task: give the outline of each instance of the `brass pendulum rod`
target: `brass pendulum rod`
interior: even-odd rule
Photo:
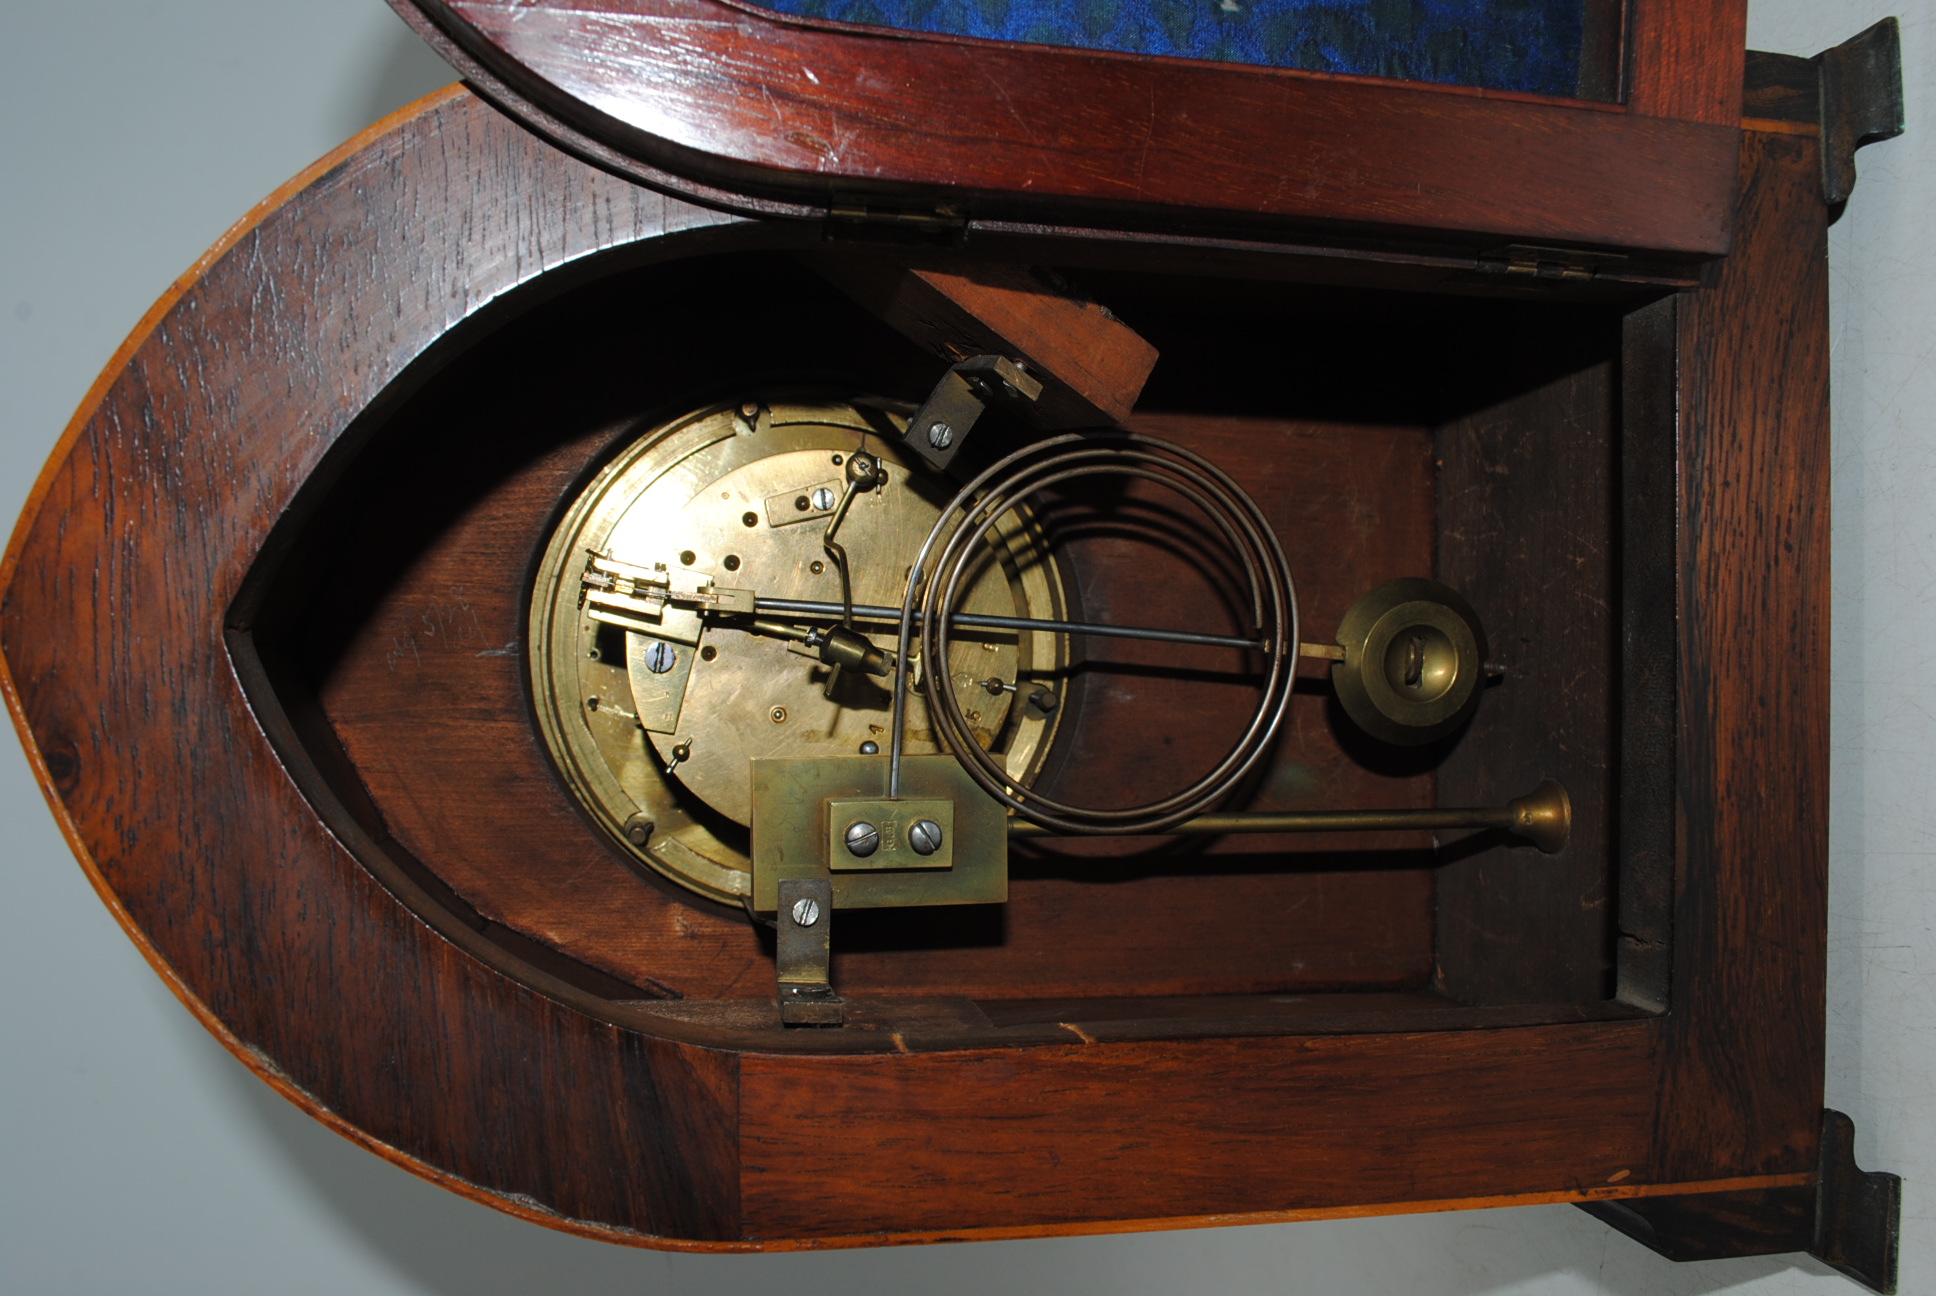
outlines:
[[[1157,835],[1359,831],[1422,829],[1499,829],[1520,837],[1549,854],[1558,852],[1567,843],[1571,825],[1570,799],[1560,783],[1547,778],[1531,792],[1500,807],[1386,810],[1239,812],[1198,816]],[[1035,823],[1012,817],[1007,826],[1011,838],[1059,835]]]

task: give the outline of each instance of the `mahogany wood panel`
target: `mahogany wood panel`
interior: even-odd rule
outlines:
[[[0,574],[0,629],[16,716],[29,736],[69,837],[104,897],[170,984],[248,1065],[332,1126],[465,1190],[638,1234],[725,1239],[738,1231],[735,1059],[621,1030],[507,978],[444,939],[386,889],[306,804],[244,698],[225,640],[226,618],[274,524],[353,419],[474,305],[539,273],[629,241],[704,232],[731,222],[598,175],[532,141],[464,93],[439,95],[327,159],[238,230],[150,315],[82,410],[32,497]],[[479,207],[479,182],[545,194],[542,238],[526,206]]]
[[[1630,83],[1628,97],[1632,110],[1638,114],[1733,126],[1740,122],[1743,84],[1747,10],[1747,0],[1628,0]]]
[[[1821,122],[1821,89],[1819,65],[1812,58],[1752,50],[1748,50],[1744,69],[1742,110],[1745,129],[1767,129],[1793,126],[1819,136]]]
[[[1346,610],[1365,590],[1390,579],[1429,572],[1436,537],[1431,436],[1425,427],[1155,411],[1134,416],[1130,427],[1177,441],[1222,466],[1257,500],[1285,547],[1296,579],[1302,639],[1330,643]],[[1070,691],[1069,725],[1052,794],[1081,803],[1113,806],[1157,800],[1214,767],[1247,725],[1256,703],[1256,687],[1232,689],[1229,677],[1256,664],[1239,653],[1133,641],[1088,640],[1078,647],[1086,668]],[[1218,635],[1249,633],[1247,612],[1231,605],[1242,575],[1223,570],[1222,547],[1194,515],[1157,489],[1130,488],[1116,517],[1065,541],[1082,616],[1108,622],[1196,626]],[[1281,741],[1231,807],[1270,810],[1347,806],[1418,809],[1435,803],[1432,766],[1363,740],[1333,701],[1326,664],[1306,660]],[[1428,833],[1274,834],[1169,843],[1113,838],[1030,842],[1035,859],[1173,858],[1188,875],[1197,859],[1213,877],[1222,868],[1275,870],[1272,859],[1291,852],[1313,871],[1371,861],[1389,874],[1397,914],[1430,898]],[[1305,919],[1275,908],[1254,912],[1273,944],[1306,947]],[[1281,409],[1325,401],[1316,380],[1274,392]],[[1264,349],[1295,346],[1291,337],[1256,339]],[[1344,917],[1327,909],[1323,923]]]
[[[1626,24],[1632,0],[1584,0],[1577,91],[1581,98],[1613,103],[1622,101],[1625,95],[1629,51]]]
[[[1451,743],[1438,777],[1445,804],[1499,804],[1550,776],[1568,788],[1574,831],[1560,854],[1487,848],[1483,834],[1452,847],[1440,875],[1439,972],[1441,989],[1465,1003],[1593,1001],[1611,993],[1610,827],[1620,650],[1616,613],[1615,374],[1619,359],[1618,320],[1607,316],[1566,329],[1529,323],[1448,340],[1447,383],[1469,410],[1438,428],[1439,578],[1464,594],[1484,618],[1492,659],[1506,669],[1466,731]],[[1503,349],[1545,377],[1518,391],[1500,391],[1494,357]]]
[[[540,0],[392,0],[394,6],[480,87],[542,132],[642,180],[733,206],[733,194],[817,210],[870,203],[967,218],[1172,227],[1338,227],[1340,222],[1486,241],[1582,242],[1697,258],[1727,250],[1739,119],[1725,115],[1726,94],[1740,98],[1741,48],[1715,50],[1709,28],[1725,30],[1740,1],[1665,7],[1636,29],[1636,58],[1644,68],[1658,46],[1670,56],[1645,110],[1440,86],[876,31],[834,31],[713,0]],[[1719,100],[1706,88],[1727,80]]]
[[[1743,147],[1743,224],[1757,233],[1682,305],[1681,648],[1682,728],[1677,762],[1681,833],[1673,940],[1673,1006],[1666,1025],[1658,1173],[1752,1173],[1815,1167],[1820,1133],[1824,1064],[1829,736],[1829,443],[1826,221],[1815,140],[1751,131]]]
[[[1596,1188],[1645,1174],[1652,1120],[1652,1024],[1633,1022],[1414,1035],[1216,1041],[1185,1052],[1157,1043],[1118,1052],[1104,1045],[971,1055],[822,1059],[800,1068],[747,1056],[741,1068],[742,1196],[749,1236],[836,1236],[900,1228],[953,1230],[967,1217],[994,1226],[1161,1217],[1187,1199],[1207,1214],[1239,1214],[1457,1197],[1478,1179],[1515,1194]],[[1214,1090],[1201,1084],[1207,1070],[1225,1078]],[[1393,1094],[1392,1102],[1365,1103],[1371,1091]]]
[[[1679,562],[1677,517],[1679,495],[1678,300],[1670,295],[1629,312],[1621,319],[1618,559],[1617,607],[1621,648],[1613,835],[1616,993],[1623,1002],[1660,1012],[1670,1002],[1676,845],[1676,763],[1679,719],[1677,678]]]
[[[1101,306],[1056,289],[1026,267],[1002,263],[932,268],[875,255],[836,254],[811,258],[810,264],[882,319],[950,363],[983,354],[998,354],[1021,362],[1044,386],[1033,405],[1031,421],[1047,428],[1085,428],[1119,423],[1128,418],[1158,356],[1154,348]]]
[[[1095,1229],[1295,1214],[1775,1188],[1812,1180],[1821,1079],[1826,637],[1826,302],[1814,144],[1789,136],[1758,136],[1748,150],[1742,248],[1683,310],[1682,722],[1674,1002],[1664,1018],[1526,1026],[1467,1016],[1480,1029],[1148,1041],[1019,1022],[1009,1047],[908,1050],[879,1031],[817,1037],[870,1056],[789,1057],[776,1030],[768,1047],[703,1047],[704,1025],[603,999],[492,942],[401,870],[329,788],[250,649],[266,576],[362,447],[437,370],[543,299],[631,265],[800,245],[815,229],[739,221],[628,185],[558,154],[460,91],[436,97],[338,152],[253,214],[155,308],[96,385],[36,488],[0,569],[0,686],[81,864],[144,954],[225,1045],[305,1111],[416,1172],[526,1218],[628,1242],[728,1248]]]

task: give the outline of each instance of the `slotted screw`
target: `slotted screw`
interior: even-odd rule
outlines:
[[[943,842],[943,833],[939,824],[929,819],[922,819],[915,822],[908,830],[909,843],[916,853],[925,856],[930,856],[940,849]]]

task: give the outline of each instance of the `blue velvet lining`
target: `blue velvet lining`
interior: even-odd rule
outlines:
[[[1572,96],[1578,83],[1584,0],[753,0],[780,13],[882,27],[1048,45],[1131,52]]]

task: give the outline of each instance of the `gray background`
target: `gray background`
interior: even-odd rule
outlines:
[[[199,1028],[124,938],[70,857],[12,739],[0,738],[0,1285],[6,1292],[379,1293],[835,1292],[1388,1293],[1793,1293],[1855,1290],[1812,1260],[1771,1259],[1673,1266],[1568,1207],[1135,1235],[773,1256],[689,1256],[629,1250],[557,1234],[444,1193],[336,1137],[269,1092]],[[36,3],[12,2],[0,50],[0,523],[7,526],[88,385],[150,303],[253,202],[357,129],[452,77],[377,0]],[[1834,349],[1834,745],[1828,1101],[1856,1117],[1860,1161],[1905,1175],[1904,1293],[1936,1291],[1928,1180],[1936,1169],[1936,941],[1936,715],[1936,445],[1928,421],[1936,403],[1935,132],[1919,114],[1936,79],[1936,19],[1927,0],[1902,0],[1911,134],[1862,152],[1859,190],[1832,237]],[[1879,0],[1756,0],[1750,44],[1805,55],[1849,36],[1891,10]]]

